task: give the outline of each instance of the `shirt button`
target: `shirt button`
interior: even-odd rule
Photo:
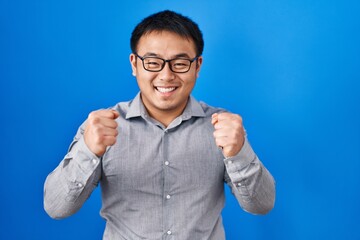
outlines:
[[[228,162],[228,164],[232,164],[233,163],[230,159]]]
[[[77,186],[81,188],[82,186],[83,188],[83,184],[81,183],[77,183]]]
[[[241,183],[237,183],[237,186],[241,187],[243,185]]]
[[[169,161],[165,161],[164,165],[165,164],[167,167],[169,165]]]
[[[168,235],[171,235],[172,233],[169,229],[167,232]]]
[[[166,199],[170,199],[171,197],[172,196],[168,195],[167,194]]]
[[[94,165],[97,164],[97,160],[96,159],[92,159],[92,162]]]

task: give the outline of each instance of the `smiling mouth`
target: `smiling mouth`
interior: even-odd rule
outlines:
[[[174,91],[178,88],[176,87],[155,87],[156,90],[161,93],[169,93]]]

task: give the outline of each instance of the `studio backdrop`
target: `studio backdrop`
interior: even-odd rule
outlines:
[[[242,0],[208,1],[202,0],[188,1],[142,1],[98,1],[0,0],[0,65],[1,189],[0,239],[29,239],[42,240],[101,239],[105,224],[99,213],[101,206],[100,188],[96,190],[78,213],[64,220],[52,220],[43,210],[43,185],[46,177],[61,161],[77,129],[91,111],[112,106],[118,102],[131,100],[139,90],[129,64],[130,35],[135,25],[145,17],[161,10],[170,9],[189,17],[199,24],[205,38],[204,62],[193,93],[197,99],[239,114],[243,117],[249,140],[259,157],[275,178],[277,191],[275,208],[266,216],[256,216],[243,212],[226,186],[226,205],[223,216],[227,239],[234,240],[360,239],[359,221],[360,209],[360,37],[360,3],[356,1],[288,1]]]

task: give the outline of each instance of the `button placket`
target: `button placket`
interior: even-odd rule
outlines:
[[[169,156],[169,147],[168,143],[171,133],[172,132],[167,129],[165,129],[163,133],[163,145],[162,147],[163,151],[163,156],[162,162],[163,160],[164,182],[163,196],[164,202],[164,227],[165,235],[169,236],[170,237],[165,239],[170,239],[172,234],[171,226],[173,226],[173,221],[171,217],[170,217],[173,210],[171,207],[172,203],[171,199],[172,197],[171,193],[172,185],[171,172],[170,174],[171,168],[168,166],[170,165]]]

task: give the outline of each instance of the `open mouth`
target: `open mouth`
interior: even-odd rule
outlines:
[[[155,87],[156,90],[161,93],[170,93],[176,90],[178,88],[176,87]]]

